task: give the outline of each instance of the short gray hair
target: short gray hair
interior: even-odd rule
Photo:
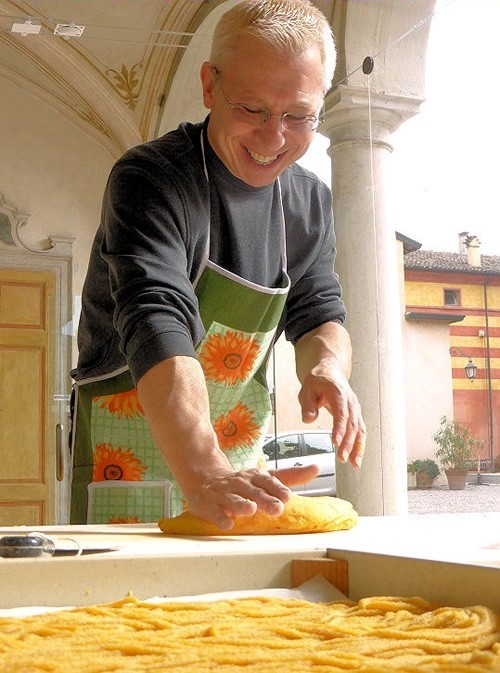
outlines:
[[[336,50],[332,30],[324,14],[308,0],[243,0],[223,14],[216,26],[213,37],[210,59],[214,65],[222,67],[240,37],[244,35],[253,36],[269,46],[284,52],[301,53],[313,46],[317,46],[320,52],[322,65],[322,81],[324,95],[331,86],[336,62]]]

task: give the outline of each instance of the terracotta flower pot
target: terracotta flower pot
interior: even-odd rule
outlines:
[[[450,468],[444,470],[447,477],[449,488],[451,490],[461,490],[465,489],[467,481],[468,469]]]
[[[431,476],[425,471],[417,471],[416,474],[416,489],[428,489],[432,487],[436,477]]]

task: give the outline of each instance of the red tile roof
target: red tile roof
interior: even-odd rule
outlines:
[[[435,271],[443,271],[476,274],[487,274],[500,275],[500,256],[494,255],[481,255],[481,267],[470,266],[467,261],[467,254],[420,250],[413,251],[404,256],[404,265],[405,269]]]

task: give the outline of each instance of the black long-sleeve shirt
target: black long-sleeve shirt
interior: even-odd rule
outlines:
[[[251,187],[231,174],[211,149],[205,136],[205,149],[209,183],[204,174],[200,138],[204,124],[183,123],[175,130],[157,139],[131,149],[116,163],[110,174],[103,202],[102,217],[93,245],[82,297],[82,311],[78,334],[79,358],[77,368],[71,373],[76,380],[111,374],[128,364],[135,382],[153,366],[168,357],[179,355],[195,356],[195,347],[204,335],[192,283],[199,273],[210,227],[210,258],[216,263],[246,279],[273,288],[281,282],[280,224],[281,220],[279,194],[276,184],[258,188]],[[332,221],[331,192],[314,174],[294,163],[280,177],[286,227],[287,271],[291,280],[291,287],[279,328],[291,342],[330,319],[343,322],[345,315],[338,278],[334,271],[335,243]]]

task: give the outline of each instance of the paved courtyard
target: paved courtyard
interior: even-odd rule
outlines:
[[[448,486],[436,486],[430,489],[408,489],[408,514],[441,514],[479,512],[500,512],[500,483],[492,483],[490,484],[468,484],[464,490],[449,490]]]

